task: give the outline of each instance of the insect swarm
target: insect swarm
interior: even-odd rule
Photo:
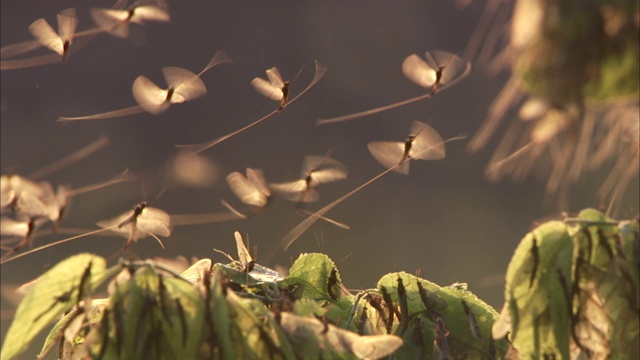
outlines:
[[[18,164],[40,164],[64,152],[65,141],[78,144],[106,133],[113,137],[112,161],[94,161],[69,174],[74,187],[109,178],[127,168],[135,170],[160,164],[174,153],[171,145],[193,143],[222,136],[279,107],[279,103],[260,96],[249,83],[275,64],[287,80],[305,63],[302,78],[291,85],[289,96],[294,96],[313,77],[313,59],[318,59],[330,70],[313,89],[278,114],[277,120],[232,138],[202,154],[215,160],[221,167],[221,176],[250,167],[262,169],[270,182],[296,179],[300,159],[309,154],[322,154],[327,148],[336,146],[336,158],[349,169],[349,178],[320,189],[322,202],[307,205],[315,211],[385,169],[368,154],[366,144],[375,140],[405,141],[413,120],[426,121],[445,137],[465,131],[471,134],[486,106],[478,104],[493,86],[476,71],[464,80],[426,101],[372,116],[370,122],[354,122],[314,128],[314,119],[375,107],[430,92],[405,79],[400,67],[406,56],[439,48],[458,55],[463,47],[459,40],[470,32],[459,18],[452,17],[449,3],[415,2],[412,9],[398,4],[355,9],[347,4],[247,4],[207,4],[190,10],[171,2],[171,21],[132,26],[127,41],[102,34],[63,64],[2,74],[2,174]],[[351,231],[335,230],[320,222],[316,224],[324,233],[328,252],[355,254],[341,265],[344,274],[355,274],[351,287],[372,283],[371,271],[388,272],[393,266],[411,269],[423,266],[430,279],[445,275],[468,282],[473,290],[475,273],[503,271],[496,259],[506,259],[513,248],[513,236],[500,236],[511,229],[515,235],[542,211],[534,183],[525,189],[486,187],[477,175],[480,162],[462,155],[457,144],[447,147],[447,161],[413,163],[410,176],[391,175],[336,209],[335,217],[351,225]],[[107,122],[89,122],[62,127],[54,124],[57,116],[85,115],[135,104],[127,88],[137,76],[144,75],[163,88],[161,66],[175,65],[198,72],[217,48],[226,50],[236,61],[204,75],[208,96],[174,107],[158,118],[144,114]],[[88,227],[130,208],[142,198],[171,214],[207,212],[204,208],[219,206],[219,199],[236,200],[223,180],[212,189],[168,191],[158,199],[135,192],[111,191],[73,203],[83,210],[64,219],[77,227]],[[165,242],[167,255],[179,254],[204,256],[236,230],[251,234],[259,246],[276,243],[289,228],[282,209],[291,210],[293,204],[275,201],[262,216],[227,224],[175,229]],[[45,4],[41,10],[10,11],[19,5],[3,2],[3,42],[12,43],[28,39],[27,25],[40,16],[53,23],[60,10],[75,5],[82,30],[88,25],[88,4]],[[9,266],[42,274],[45,265],[63,258],[62,247],[33,256],[28,262],[38,264],[32,269],[17,261]],[[130,248],[142,256],[165,254],[153,241],[140,241]],[[107,256],[103,241],[76,241],[73,251],[90,250]],[[303,251],[314,251],[313,233],[298,243]],[[277,262],[288,265],[295,252],[280,253]],[[482,288],[483,298],[501,291]],[[115,238],[112,246],[122,246],[126,239]],[[89,5],[107,8],[113,4],[104,2]],[[446,318],[448,331],[454,330]]]

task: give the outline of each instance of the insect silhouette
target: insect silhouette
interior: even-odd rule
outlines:
[[[418,55],[412,54],[405,59],[402,65],[402,71],[407,78],[422,87],[432,89],[429,93],[405,100],[384,106],[352,114],[326,119],[319,119],[316,123],[317,126],[333,123],[337,123],[364,117],[392,109],[435,96],[440,91],[453,85],[467,76],[471,69],[471,64],[456,55],[445,51],[435,50],[425,53],[425,60],[421,59]]]
[[[389,159],[387,163],[392,165],[381,173],[375,176],[353,190],[313,213],[298,224],[284,236],[280,243],[283,249],[287,250],[292,243],[296,240],[312,225],[329,211],[342,202],[361,190],[390,172],[395,171],[414,158],[419,159],[427,156],[422,153],[433,153],[432,159],[443,159],[445,154],[444,143],[465,138],[464,136],[458,136],[442,141],[440,136],[434,129],[423,123],[418,124],[415,121],[412,129],[419,129],[431,135],[428,141],[432,141],[436,139],[434,133],[441,142],[435,143],[431,143],[427,142],[426,138],[419,140],[419,146],[412,146],[409,150],[401,147],[405,144],[401,142],[394,143],[394,149],[392,152],[396,157],[384,156]],[[405,151],[408,151],[408,156],[404,155]],[[398,151],[398,145],[401,151]],[[435,154],[441,154],[436,157]]]
[[[164,6],[153,4],[136,3],[125,9],[114,9],[90,8],[90,14],[97,26],[103,31],[113,36],[120,38],[127,38],[129,35],[129,24],[134,23],[143,25],[146,21],[165,22],[170,21],[170,15],[168,11]]]
[[[409,173],[410,163],[407,159],[422,160],[439,160],[445,158],[445,150],[443,141],[439,134],[431,127],[419,121],[414,121],[410,134],[404,142],[378,141],[370,142],[367,147],[373,157],[384,166],[388,168],[394,167],[394,171],[405,175]]]
[[[86,116],[72,117],[59,117],[57,122],[67,122],[85,120],[95,120],[126,116],[143,112],[148,112],[154,115],[158,115],[164,113],[171,105],[186,102],[204,96],[207,92],[205,84],[200,78],[205,72],[218,65],[232,61],[227,54],[222,51],[217,51],[214,56],[201,72],[197,74],[185,69],[177,67],[163,67],[162,70],[165,80],[168,86],[165,90],[161,88],[146,77],[141,75],[136,78],[132,86],[132,91],[134,98],[138,104],[127,108]]]
[[[315,61],[315,70],[314,77],[304,90],[292,99],[288,101],[289,89],[289,82],[283,82],[281,77],[278,71],[275,67],[267,70],[267,75],[270,80],[270,82],[260,78],[255,78],[251,83],[257,91],[269,98],[280,102],[279,108],[257,120],[235,131],[212,140],[196,144],[182,145],[176,145],[177,148],[194,153],[199,153],[212,147],[244,131],[249,129],[274,115],[278,113],[286,107],[292,104],[323,78],[327,70],[326,67],[317,61]],[[283,83],[281,87],[275,84]]]

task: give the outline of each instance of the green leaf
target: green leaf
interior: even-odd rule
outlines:
[[[339,274],[332,260],[324,254],[312,253],[300,256],[294,263],[289,271],[288,275],[280,284],[280,288],[289,290],[295,293],[297,298],[309,298],[318,301],[329,301],[334,302],[344,296],[341,286],[342,286]]]
[[[101,283],[106,274],[106,261],[102,258],[93,254],[83,253],[71,257],[59,263],[40,277],[30,290],[18,307],[15,318],[10,327],[5,338],[0,359],[13,359],[25,350],[34,337],[55,319],[68,311]]]

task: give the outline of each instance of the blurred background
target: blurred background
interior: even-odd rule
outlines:
[[[111,142],[106,148],[42,180],[79,187],[110,179],[126,169],[145,176],[144,187],[137,182],[119,184],[74,198],[61,225],[63,229],[96,229],[95,222],[116,216],[143,200],[172,214],[225,212],[221,199],[242,208],[223,178],[230,172],[249,167],[263,169],[268,182],[297,180],[304,155],[324,155],[329,149],[349,170],[348,179],[319,186],[320,201],[306,206],[310,211],[321,208],[384,170],[368,153],[367,143],[375,140],[404,141],[414,120],[428,123],[446,139],[464,133],[473,136],[485,119],[490,105],[510,75],[507,71],[491,76],[476,65],[465,80],[427,100],[350,122],[315,127],[315,120],[360,111],[413,97],[427,92],[402,75],[401,64],[408,55],[436,49],[463,55],[487,5],[483,0],[465,4],[446,1],[268,1],[215,1],[169,2],[171,22],[132,26],[129,40],[100,33],[70,57],[66,63],[1,72],[1,172],[28,175],[105,135]],[[531,176],[518,183],[506,180],[492,184],[485,179],[484,170],[504,128],[498,128],[495,138],[475,154],[466,150],[469,139],[448,143],[446,160],[413,162],[409,177],[390,172],[325,215],[350,226],[348,231],[319,220],[285,252],[279,248],[279,240],[304,217],[295,210],[295,203],[276,197],[263,215],[244,220],[178,227],[164,240],[165,250],[149,237],[130,247],[140,258],[185,256],[227,261],[212,248],[236,255],[233,231],[241,231],[258,250],[257,261],[265,266],[288,265],[302,252],[324,252],[336,262],[344,283],[350,289],[372,288],[383,274],[396,271],[415,273],[442,286],[465,281],[471,291],[494,307],[501,308],[506,267],[519,240],[540,221],[560,217],[560,211],[576,212],[585,207],[608,207],[596,194],[612,167],[609,163],[572,184],[568,198],[560,208],[556,195],[545,195],[545,176]],[[263,123],[202,153],[217,165],[219,180],[204,188],[168,186],[159,169],[176,153],[175,145],[201,142],[222,136],[269,113],[279,106],[256,92],[249,83],[275,65],[288,80],[304,65],[303,73],[289,88],[293,97],[312,80],[314,58],[329,68],[325,78],[295,103]],[[82,116],[136,105],[130,87],[136,77],[143,74],[163,87],[162,66],[178,66],[198,73],[218,50],[225,50],[235,62],[213,68],[201,77],[209,90],[205,97],[174,106],[160,116],[143,113],[121,118],[59,124],[57,116]],[[29,281],[72,253],[89,251],[108,257],[122,248],[126,239],[110,236],[93,236],[66,243],[2,265],[3,296],[11,286]],[[1,46],[32,40],[26,27],[40,17],[54,24],[57,13],[68,7],[76,7],[80,31],[95,27],[89,15],[89,4],[81,1],[2,0]],[[618,201],[619,218],[638,215],[638,173]],[[14,306],[2,296],[2,330],[4,335]],[[512,5],[505,5],[496,34],[505,34]],[[57,234],[36,237],[35,246],[66,237]],[[90,6],[109,8],[113,3],[95,0]],[[506,120],[517,117],[514,111],[505,113]]]

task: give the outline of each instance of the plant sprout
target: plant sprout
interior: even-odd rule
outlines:
[[[435,96],[437,92],[453,85],[467,76],[471,69],[471,64],[454,54],[445,51],[436,50],[425,53],[426,61],[422,59],[416,54],[412,54],[405,59],[402,65],[402,70],[405,76],[412,81],[422,87],[432,89],[429,93],[388,105],[352,114],[326,119],[319,119],[316,123],[318,126],[327,124],[347,121],[371,115]]]

